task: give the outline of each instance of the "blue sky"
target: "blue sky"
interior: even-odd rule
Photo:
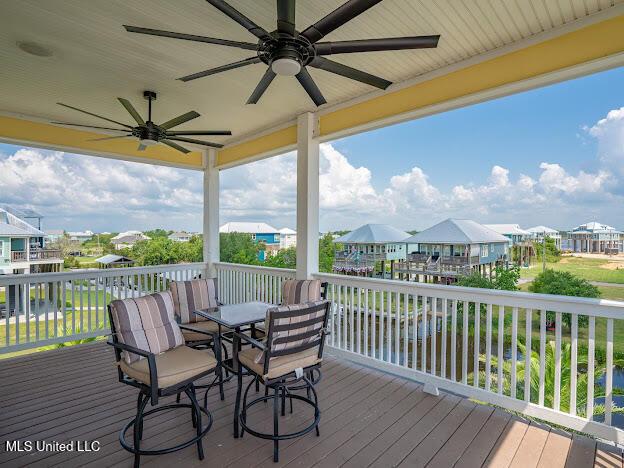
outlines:
[[[539,163],[545,161],[562,164],[570,171],[593,170],[596,166],[596,141],[585,134],[581,127],[591,126],[610,111],[623,105],[624,68],[620,68],[456,110],[353,136],[334,142],[334,147],[346,155],[353,164],[373,168],[373,184],[377,189],[391,176],[417,165],[430,175],[430,181],[442,189],[449,188],[457,184],[481,180],[484,168],[499,163],[514,172],[522,172],[532,176],[537,175]]]
[[[351,229],[367,222],[389,223],[403,229],[423,229],[448,217],[467,217],[483,223],[518,223],[525,228],[541,224],[564,230],[595,219],[624,229],[624,81],[624,68],[613,70],[338,140],[321,146],[321,230]],[[0,144],[0,202],[29,206],[47,214],[46,227],[73,230],[114,231],[156,228],[201,230],[202,194],[202,175],[195,171],[153,166]],[[265,221],[277,227],[295,227],[296,162],[294,152],[221,172],[221,221]]]

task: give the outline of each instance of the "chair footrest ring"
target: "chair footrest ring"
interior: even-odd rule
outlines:
[[[212,426],[213,420],[211,413],[205,408],[200,406],[199,409],[209,418],[206,426],[202,431],[200,435],[197,435],[191,439],[175,446],[159,449],[150,449],[146,450],[142,449],[137,450],[131,445],[126,442],[125,437],[128,430],[136,424],[136,418],[134,418],[125,425],[120,432],[119,439],[121,444],[124,449],[134,454],[143,455],[160,455],[174,452],[190,446],[196,443],[206,435]],[[172,404],[163,405],[143,413],[143,417],[165,410],[181,408],[193,408],[193,404],[177,403]]]
[[[251,401],[243,408],[239,417],[241,425],[244,431],[256,437],[271,440],[286,440],[296,438],[311,432],[320,423],[320,411],[317,405],[312,400],[300,395],[294,394],[288,394],[285,398],[297,399],[313,407],[314,408],[315,416],[314,421],[307,427],[297,432],[276,435],[267,433],[262,433],[250,428],[246,423],[246,413],[249,408],[258,403],[265,401],[273,400],[275,397],[271,395],[261,396]]]

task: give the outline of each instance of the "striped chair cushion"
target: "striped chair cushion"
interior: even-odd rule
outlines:
[[[298,304],[321,300],[321,280],[288,280],[283,283],[282,290],[282,305],[287,305]]]
[[[268,329],[267,347],[272,352],[293,349],[317,341],[320,346],[319,333],[324,323],[324,319],[327,311],[326,306],[327,301],[323,300],[313,302],[284,305],[272,308],[267,311],[266,323],[268,324]],[[302,325],[288,330],[280,330],[281,326],[293,325],[299,323]],[[256,362],[260,362],[263,358],[263,354],[259,354],[256,358]],[[272,361],[280,356],[270,357]],[[302,313],[295,313],[300,310]],[[290,337],[294,339],[287,339]]]
[[[110,303],[111,314],[117,337],[119,342],[151,353],[158,354],[185,344],[184,340],[179,327],[175,320],[173,304],[171,293],[167,291],[132,299],[115,300]],[[142,358],[138,355],[123,351],[122,356],[126,363],[130,364]]]
[[[175,315],[179,318],[181,324],[187,324],[207,320],[193,313],[196,310],[218,306],[217,295],[217,285],[215,277],[207,279],[199,279],[184,281],[176,281],[172,282],[170,287],[173,299]]]

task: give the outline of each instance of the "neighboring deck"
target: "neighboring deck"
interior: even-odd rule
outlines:
[[[583,436],[572,435],[524,420],[498,409],[477,404],[450,394],[443,394],[437,397],[423,393],[419,384],[327,356],[323,369],[323,380],[318,386],[322,412],[320,437],[311,434],[281,444],[279,465],[272,463],[272,443],[246,435],[242,440],[232,438],[232,414],[235,392],[232,383],[228,384],[224,403],[211,392],[209,408],[214,417],[214,425],[204,440],[205,461],[199,462],[194,446],[170,455],[142,458],[145,466],[271,466],[289,465],[334,467],[339,466],[453,466],[543,466],[549,468],[560,466],[622,466],[622,452]],[[137,391],[118,382],[111,349],[102,342],[0,361],[0,466],[131,466],[132,456],[119,446],[118,433],[124,422],[134,415]],[[156,442],[177,443],[193,431],[188,412],[179,410],[165,413],[145,422],[145,448]],[[70,440],[99,440],[102,449],[95,453],[6,453],[5,441],[14,439],[64,442]],[[300,427],[302,416],[309,415],[296,401],[295,413],[280,419],[282,428]],[[271,427],[271,406],[260,404],[250,420]]]

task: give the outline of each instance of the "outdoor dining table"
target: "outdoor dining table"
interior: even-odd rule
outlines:
[[[232,358],[225,360],[222,359],[221,351],[222,335],[221,331],[217,335],[215,344],[216,358],[222,365],[222,367],[234,374],[238,376],[238,386],[235,406],[233,426],[234,430],[234,437],[238,439],[239,431],[240,391],[242,380],[242,372],[239,372],[238,353],[241,349],[240,339],[238,336],[242,328],[249,326],[253,337],[256,324],[264,321],[266,317],[266,311],[275,305],[268,303],[255,301],[245,303],[222,305],[217,307],[197,310],[194,312],[198,315],[214,322],[223,327],[234,331],[232,343]],[[224,378],[221,374],[220,378]]]

